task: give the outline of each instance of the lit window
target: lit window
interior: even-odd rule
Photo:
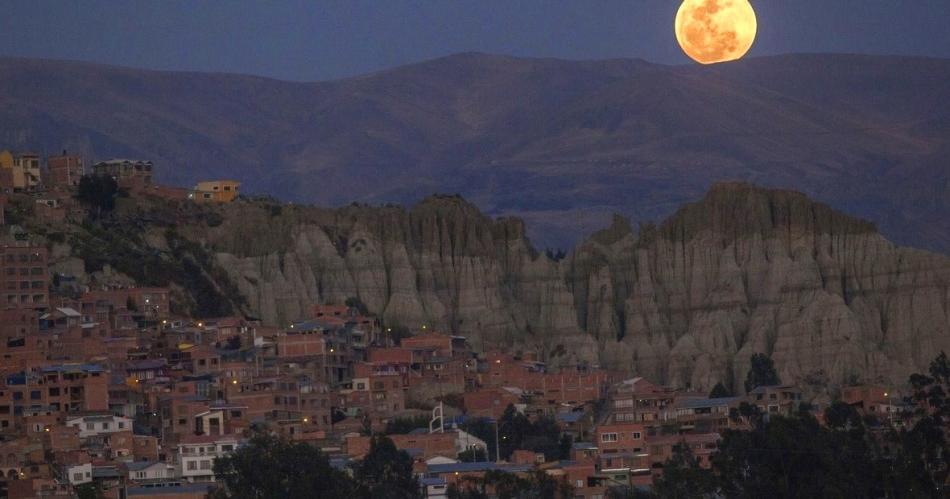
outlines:
[[[616,433],[605,433],[601,435],[601,441],[604,442],[616,442],[618,439],[618,434]]]

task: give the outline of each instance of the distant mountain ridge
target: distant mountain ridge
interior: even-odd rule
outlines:
[[[116,156],[152,158],[163,182],[187,185],[205,177],[229,177],[243,181],[247,192],[270,193],[286,199],[329,205],[415,201],[434,192],[459,192],[489,214],[523,216],[537,244],[570,247],[582,236],[606,224],[612,211],[640,221],[663,218],[685,201],[696,198],[717,180],[740,180],[801,190],[842,210],[876,222],[886,235],[898,242],[950,253],[950,84],[950,60],[850,55],[792,55],[749,59],[718,66],[662,66],[638,60],[570,61],[465,53],[337,81],[313,83],[285,82],[252,76],[152,71],[73,62],[0,58],[0,146],[42,151],[79,150],[90,160]]]

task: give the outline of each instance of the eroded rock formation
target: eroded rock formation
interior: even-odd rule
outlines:
[[[532,248],[519,219],[490,219],[459,197],[434,196],[411,208],[352,206],[335,210],[240,203],[225,208],[224,224],[201,236],[209,242],[256,314],[269,323],[282,324],[305,315],[310,304],[358,297],[389,324],[423,325],[468,335],[476,347],[506,346],[538,350],[552,361],[582,359],[682,386],[708,388],[720,380],[740,386],[752,352],[770,353],[784,380],[838,384],[856,380],[903,381],[910,372],[922,369],[937,352],[950,347],[950,257],[893,246],[869,223],[844,215],[798,193],[734,183],[716,185],[701,201],[685,206],[659,226],[643,226],[636,232],[619,216],[612,226],[591,236],[558,262]]]

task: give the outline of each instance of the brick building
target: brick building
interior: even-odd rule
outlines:
[[[124,159],[113,159],[94,164],[92,168],[94,174],[102,176],[109,176],[116,180],[119,187],[134,191],[139,191],[147,188],[152,185],[153,165],[151,161]]]
[[[3,283],[0,301],[0,308],[26,308],[45,309],[49,307],[49,277],[47,267],[47,248],[24,244],[0,246],[0,277]]]
[[[78,187],[80,179],[84,173],[83,161],[81,157],[74,155],[70,155],[64,150],[61,155],[48,157],[47,162],[47,169],[46,186],[50,188],[74,188]]]

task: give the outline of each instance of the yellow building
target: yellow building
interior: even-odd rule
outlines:
[[[15,155],[8,151],[2,151],[0,154],[0,167],[7,171],[7,177],[12,178],[12,189],[22,191],[29,190],[39,186],[41,179],[40,160],[38,154],[27,153],[23,153]]]
[[[211,181],[199,182],[192,193],[191,198],[197,202],[208,202],[225,203],[233,201],[240,193],[240,182],[232,180],[220,180],[216,181]]]
[[[12,169],[13,165],[13,155],[9,150],[0,151],[0,167],[10,169]]]

